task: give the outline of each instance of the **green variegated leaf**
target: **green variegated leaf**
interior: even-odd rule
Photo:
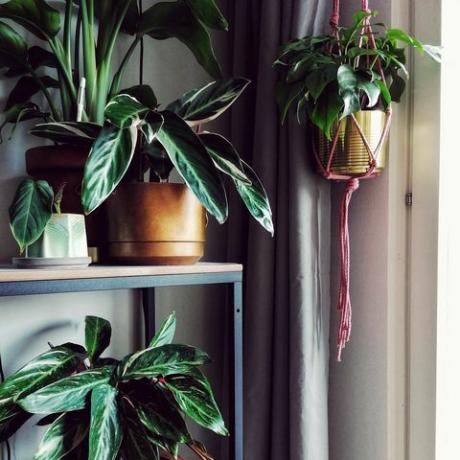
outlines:
[[[84,122],[52,122],[38,124],[29,132],[38,137],[39,137],[51,140],[55,142],[76,145],[88,146],[92,145],[101,132],[102,127],[96,123]]]
[[[152,144],[155,140],[157,134],[163,125],[164,121],[162,115],[157,112],[152,111],[149,112],[144,121],[141,125],[141,130],[145,138],[146,144]]]
[[[221,223],[226,221],[228,213],[228,205],[225,190],[219,176],[218,172],[201,141],[184,120],[172,112],[162,111],[164,123],[156,138],[161,143],[178,172],[198,199],[213,216]]]
[[[119,373],[123,380],[140,378],[155,378],[159,376],[163,376],[188,372],[192,368],[209,362],[209,358],[206,353],[196,348],[184,345],[164,345],[156,348],[149,348],[138,352],[128,356],[123,360],[119,370]]]
[[[123,417],[125,425],[125,428],[122,445],[121,449],[125,458],[134,458],[138,460],[159,460],[160,458],[158,448],[150,441],[149,436],[145,428],[139,420],[135,411],[124,399],[123,401],[122,407],[123,409]]]
[[[12,398],[17,399],[25,397],[38,389],[69,375],[75,370],[80,362],[80,360],[74,352],[64,347],[56,347],[47,351],[31,361],[18,371],[7,378],[0,386],[0,406],[4,400]]]
[[[174,311],[166,319],[162,324],[159,330],[156,334],[152,339],[149,345],[149,348],[153,348],[165,345],[171,344],[174,338],[175,333],[176,329],[176,315]]]
[[[88,460],[115,460],[121,445],[123,435],[117,402],[117,397],[118,393],[117,389],[108,384],[103,384],[94,389],[91,398],[91,421],[89,445],[89,453]]]
[[[110,323],[105,319],[93,316],[87,316],[85,319],[85,344],[89,359],[91,363],[95,362],[106,348],[109,346],[112,332]]]
[[[214,53],[210,35],[206,27],[193,13],[189,6],[183,0],[172,2],[161,2],[154,5],[145,11],[140,19],[137,30],[138,34],[149,34],[152,38],[161,40],[171,38],[176,38],[186,45],[192,52],[200,65],[214,78],[220,78],[221,74],[221,70]]]
[[[139,117],[150,110],[133,97],[127,94],[119,94],[110,100],[105,109],[105,118],[119,128],[124,128],[134,124]]]
[[[44,40],[55,37],[60,30],[60,15],[59,11],[53,8],[45,0],[11,0],[0,5],[0,17],[10,19],[22,26],[42,40]]]
[[[422,44],[424,52],[436,62],[441,63],[442,55],[442,47],[424,44]]]
[[[184,0],[189,6],[192,11],[199,20],[208,27],[214,29],[227,31],[229,26],[228,22],[220,11],[216,4],[215,0]]]
[[[59,460],[65,458],[82,444],[88,434],[88,424],[83,415],[76,413],[70,413],[68,414],[61,414],[51,425],[45,433],[38,448],[33,460]]]
[[[62,412],[67,412],[84,409],[87,403],[87,397],[90,392],[97,387],[109,381],[112,375],[114,368],[110,366],[93,369],[68,377],[64,378],[41,389],[18,401],[18,404],[25,410],[31,413],[38,414],[46,414]]]
[[[211,386],[206,378],[197,368],[185,375],[174,375],[167,378],[164,384],[174,395],[179,406],[184,412],[188,416],[202,426],[222,435],[228,435],[227,429],[212,392]]]
[[[273,235],[274,233],[274,228],[271,209],[268,197],[264,187],[254,170],[242,160],[242,162],[246,176],[250,179],[251,185],[236,180],[234,181],[238,192],[248,210],[255,219],[269,232]]]
[[[27,102],[36,94],[42,90],[42,87],[51,88],[59,88],[59,82],[55,79],[48,76],[38,77],[41,82],[41,84],[34,78],[30,76],[23,76],[18,81],[10,93],[5,106],[5,111],[15,105]]]
[[[103,129],[94,144],[85,166],[84,175],[82,186],[82,202],[85,213],[89,214],[105,201],[105,200],[114,190],[126,173],[132,160],[137,142],[138,132],[135,126],[119,129],[115,127],[108,127]]]
[[[150,392],[151,396],[150,401],[143,404],[136,404],[136,408],[139,420],[143,424],[147,431],[155,436],[160,436],[168,439],[174,442],[181,443],[185,443],[191,440],[191,438],[181,414],[161,393],[161,390],[151,388]]]
[[[192,90],[186,93],[177,100],[168,105],[166,109],[175,113],[184,119],[190,126],[194,126],[208,122],[215,119],[228,109],[238,98],[248,85],[250,81],[244,78],[228,78],[209,83],[201,88]]]
[[[200,138],[207,150],[216,167],[221,171],[234,179],[241,181],[249,185],[251,184],[250,180],[246,175],[239,155],[236,150],[230,142],[220,134],[206,132],[199,135]]]
[[[126,94],[134,98],[142,104],[150,109],[155,109],[158,105],[157,99],[153,90],[150,85],[138,85],[125,89],[121,90],[118,94]]]
[[[47,182],[43,181],[36,181],[29,179],[25,179],[19,186],[13,201],[9,209],[10,221],[10,226],[13,236],[18,244],[21,252],[28,246],[35,242],[42,234],[47,224],[51,217],[54,197],[53,191]]]

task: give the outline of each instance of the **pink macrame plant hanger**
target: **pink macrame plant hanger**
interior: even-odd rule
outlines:
[[[340,132],[338,128],[334,134],[327,162],[323,162],[314,146],[313,151],[321,173],[326,179],[338,181],[347,181],[340,207],[339,227],[341,264],[340,279],[340,285],[337,308],[340,313],[340,321],[337,340],[337,360],[341,361],[342,352],[350,338],[352,325],[352,309],[350,295],[350,247],[348,217],[349,213],[349,207],[352,195],[359,187],[360,179],[372,178],[378,176],[377,163],[382,149],[388,136],[391,123],[392,112],[389,105],[385,112],[385,121],[381,136],[375,149],[373,150],[354,114],[349,115],[361,138],[369,157],[369,167],[364,173],[356,175],[345,175],[334,170],[333,162],[337,149]],[[363,21],[363,26],[361,31],[360,46],[371,48],[377,48],[371,25],[371,17],[367,16]],[[338,28],[340,17],[340,0],[333,0],[333,9],[330,22],[334,34],[338,36]],[[386,85],[386,81],[380,59],[377,59],[376,66],[382,82]],[[362,11],[370,13],[368,0],[361,0]]]

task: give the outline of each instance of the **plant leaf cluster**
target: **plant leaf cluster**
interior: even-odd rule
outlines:
[[[92,145],[85,168],[82,190],[82,202],[85,213],[90,214],[107,199],[123,179],[128,180],[130,171],[135,170],[135,179],[143,182],[145,172],[150,170],[153,181],[164,182],[168,180],[171,170],[175,168],[187,185],[207,210],[222,224],[228,217],[228,203],[224,183],[224,176],[229,178],[250,213],[268,232],[273,233],[272,214],[266,191],[254,170],[241,159],[237,151],[229,141],[219,134],[207,132],[197,132],[194,128],[217,118],[233,104],[250,82],[243,78],[228,78],[212,82],[201,88],[190,91],[164,107],[155,106],[156,98],[151,88],[147,86],[129,88],[111,99],[105,109],[106,125],[98,127],[87,123],[47,123],[38,125],[31,131],[35,135],[58,142]]]
[[[110,343],[112,325],[104,319],[92,316],[86,317],[85,347],[69,343],[54,347],[40,355],[0,384],[0,442],[6,441],[34,414],[42,415],[39,425],[48,426],[33,460],[84,459],[94,460],[117,459],[122,460],[141,459],[158,460],[162,458],[179,459],[179,446],[186,445],[201,459],[211,459],[203,445],[192,438],[186,423],[187,417],[202,426],[224,436],[228,435],[223,418],[217,405],[209,382],[199,368],[210,361],[205,352],[190,346],[172,344],[176,325],[176,318],[174,312],[166,320],[147,348],[131,354],[119,361],[101,356]]]
[[[400,29],[388,28],[383,24],[374,22],[377,12],[368,12],[359,12],[354,15],[354,21],[351,27],[339,27],[336,34],[309,36],[291,41],[282,47],[274,64],[280,72],[280,78],[276,91],[282,119],[284,122],[290,108],[295,105],[299,122],[307,118],[330,138],[332,126],[340,119],[362,110],[379,108],[384,109],[394,102],[399,102],[404,91],[409,74],[406,67],[406,47],[412,47],[440,62],[440,48],[424,44]],[[364,30],[365,24],[370,19],[372,23],[372,35],[375,41],[375,48],[370,44],[369,30]],[[382,68],[385,82],[379,72],[379,64]]]
[[[228,23],[213,0],[180,0],[156,3],[141,14],[136,0],[62,0],[62,11],[46,0],[10,0],[0,5],[0,69],[4,69],[4,77],[17,80],[3,109],[4,117],[3,125],[36,118],[55,122],[76,120],[79,88],[82,76],[86,80],[84,121],[104,123],[104,110],[108,100],[119,92],[123,74],[142,38],[148,36],[156,40],[175,38],[181,41],[193,54],[198,62],[211,77],[221,78],[221,70],[216,58],[211,41],[210,29],[228,31]],[[132,35],[131,43],[118,68],[113,68],[114,51],[121,33]],[[30,46],[17,28],[17,24],[40,41],[40,45]],[[45,104],[35,97],[38,93],[45,97]]]

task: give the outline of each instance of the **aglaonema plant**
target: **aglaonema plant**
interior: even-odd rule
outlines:
[[[147,348],[131,354],[119,361],[101,356],[111,340],[111,324],[103,318],[86,316],[85,347],[69,343],[53,347],[33,360],[0,384],[0,441],[5,441],[13,434],[35,413],[42,417],[38,424],[47,428],[33,460],[81,459],[98,460],[114,459],[131,460],[180,459],[179,448],[183,445],[188,446],[201,460],[213,460],[202,444],[193,439],[186,425],[187,417],[202,426],[224,436],[228,434],[224,421],[217,405],[209,382],[199,368],[210,361],[208,355],[199,349],[186,345],[172,344],[176,326],[175,313],[166,319]]]

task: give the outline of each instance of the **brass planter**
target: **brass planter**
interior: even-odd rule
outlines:
[[[170,265],[183,265],[196,263],[204,254],[206,219],[205,211],[188,187],[182,184],[136,183],[127,183],[119,186],[106,203],[106,210],[108,214],[108,236],[107,255],[110,259],[120,263],[129,264]]]
[[[366,173],[370,167],[370,157],[362,138],[356,126],[351,117],[346,117],[335,126],[332,131],[332,138],[333,140],[339,128],[339,135],[338,142],[331,166],[331,172],[337,174],[348,176],[358,176]],[[385,127],[386,117],[385,112],[377,110],[355,112],[355,117],[374,153],[381,139]],[[328,163],[333,142],[327,140],[325,136],[319,129],[315,129],[315,144],[320,162],[325,169]],[[385,139],[378,157],[375,174],[381,173],[385,167],[386,159],[388,152],[388,139]]]

